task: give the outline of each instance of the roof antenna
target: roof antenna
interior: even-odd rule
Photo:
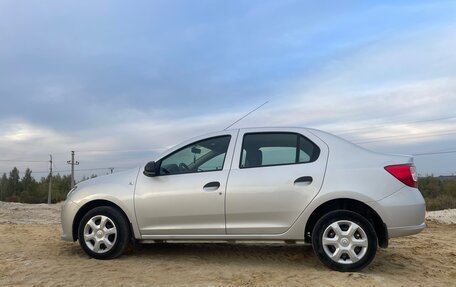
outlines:
[[[269,102],[270,101],[265,101],[264,103],[258,106],[254,109],[249,112],[234,122],[224,129],[225,130],[226,130],[242,120],[242,119],[246,118],[246,117],[262,107],[263,106]]]

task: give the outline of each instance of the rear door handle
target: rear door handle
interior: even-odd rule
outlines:
[[[313,179],[311,176],[304,176],[297,178],[294,182],[295,184],[300,183],[306,184],[308,185],[312,183]]]
[[[217,190],[220,186],[220,182],[216,181],[212,182],[210,182],[205,185],[204,184],[203,190],[208,191],[213,191]]]

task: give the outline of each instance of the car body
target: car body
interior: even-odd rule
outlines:
[[[425,205],[424,200],[417,187],[412,157],[375,153],[318,129],[298,128],[252,128],[225,130],[193,138],[170,149],[143,167],[96,178],[78,184],[68,195],[62,210],[63,240],[78,241],[90,256],[101,259],[109,259],[120,255],[129,238],[145,243],[174,240],[240,240],[301,242],[312,245],[320,259],[331,268],[342,271],[359,270],[371,262],[378,246],[387,248],[389,238],[414,234],[424,229]],[[122,235],[119,226],[126,230]],[[115,235],[106,235],[114,230]]]

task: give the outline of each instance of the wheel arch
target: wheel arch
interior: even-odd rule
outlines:
[[[376,211],[366,204],[360,201],[354,199],[346,198],[340,198],[327,201],[318,206],[311,214],[308,219],[306,223],[304,237],[305,242],[311,243],[312,233],[313,228],[318,220],[324,215],[329,212],[336,210],[348,210],[359,214],[364,217],[373,224],[378,239],[378,243],[380,247],[385,248],[388,246],[388,233],[386,225]]]
[[[74,217],[72,227],[72,233],[73,239],[75,242],[78,238],[78,228],[81,221],[85,214],[92,209],[98,207],[105,206],[109,206],[114,208],[120,212],[125,218],[129,223],[129,228],[130,234],[134,239],[134,229],[131,221],[126,213],[123,209],[113,202],[108,200],[102,199],[95,199],[97,200],[93,200],[86,203],[80,208],[79,209]]]

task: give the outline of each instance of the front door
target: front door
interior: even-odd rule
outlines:
[[[225,192],[228,175],[237,134],[237,131],[227,131],[217,136],[196,141],[176,150],[165,156],[156,163],[160,165],[158,176],[150,177],[139,174],[135,195],[135,208],[140,231],[143,236],[152,235],[190,235],[225,234]]]

